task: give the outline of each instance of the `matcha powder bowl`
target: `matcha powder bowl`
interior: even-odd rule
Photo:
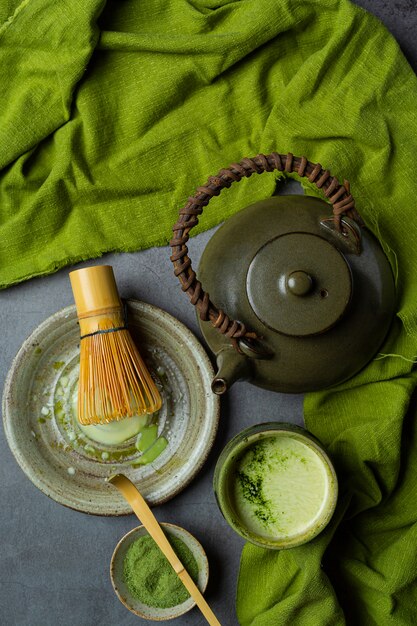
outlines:
[[[115,548],[110,565],[110,576],[114,590],[119,599],[132,613],[146,620],[163,621],[179,617],[187,612],[195,606],[195,601],[189,595],[183,584],[157,545],[148,533],[144,526],[139,526],[124,535]],[[163,523],[161,525],[171,544],[186,569],[200,590],[204,592],[208,583],[209,569],[208,561],[203,548],[196,538],[182,528],[173,524]]]
[[[336,473],[328,456],[318,440],[302,428],[284,423],[271,422],[250,427],[233,438],[226,446],[219,457],[214,473],[214,489],[219,507],[225,519],[234,530],[245,539],[261,547],[273,549],[283,549],[298,546],[311,540],[323,530],[333,515],[337,501],[338,487]]]

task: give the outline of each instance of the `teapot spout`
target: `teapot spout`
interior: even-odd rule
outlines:
[[[213,392],[218,395],[224,394],[236,380],[244,380],[248,378],[250,374],[250,368],[247,357],[242,354],[240,354],[232,348],[224,348],[217,354],[217,361],[218,371],[212,382],[211,387]]]

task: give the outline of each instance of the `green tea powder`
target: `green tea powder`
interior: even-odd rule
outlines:
[[[124,580],[131,594],[137,599],[148,606],[159,608],[169,608],[182,603],[190,597],[188,592],[168,561],[152,538],[147,535],[135,540],[127,551],[124,560]],[[179,558],[196,584],[198,580],[198,565],[191,551],[183,541],[171,535],[168,539]]]

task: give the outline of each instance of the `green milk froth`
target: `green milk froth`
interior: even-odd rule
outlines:
[[[268,437],[254,444],[244,453],[235,466],[235,504],[241,517],[253,532],[265,535],[286,537],[310,526],[320,511],[326,496],[327,482],[325,471],[316,454],[303,444],[288,437],[284,438]]]
[[[190,597],[188,592],[170,564],[155,542],[150,536],[146,535],[133,542],[127,551],[124,559],[123,568],[124,580],[131,594],[142,603],[148,606],[158,608],[168,608],[181,604]],[[194,556],[186,544],[179,538],[169,535],[168,539],[177,555],[196,584],[198,580],[198,565]]]

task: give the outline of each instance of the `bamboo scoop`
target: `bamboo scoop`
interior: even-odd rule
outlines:
[[[107,479],[117,488],[118,488],[130,505],[140,521],[157,544],[194,600],[207,621],[212,626],[222,626],[212,611],[198,588],[186,570],[171,546],[163,531],[151,510],[133,483],[125,476],[121,474],[116,474]]]

